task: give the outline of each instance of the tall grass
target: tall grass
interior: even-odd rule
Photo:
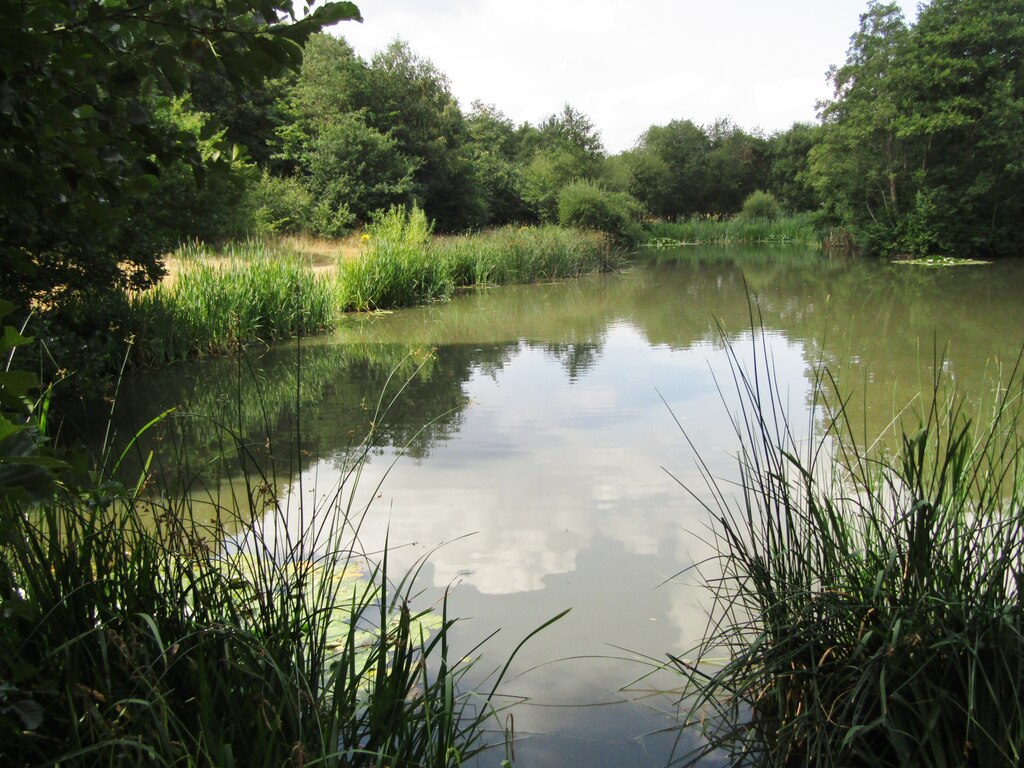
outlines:
[[[894,428],[895,439],[868,448],[847,417],[843,402],[827,401],[820,394],[836,383],[819,369],[814,405],[824,427],[810,442],[800,439],[784,414],[765,345],[755,343],[755,371],[743,371],[733,352],[734,382],[744,413],[734,424],[741,443],[739,488],[728,487],[707,475],[718,574],[707,582],[715,597],[711,632],[690,657],[673,659],[696,696],[688,723],[702,723],[707,745],[691,761],[724,749],[732,765],[833,766],[1019,766],[1024,758],[1024,448],[1021,437],[1024,376],[1018,367],[989,410],[973,415],[937,384],[923,410]]]
[[[339,263],[339,303],[342,309],[359,311],[415,305],[448,298],[454,291],[454,280],[446,264],[434,257],[430,250],[432,228],[422,210],[415,208],[407,214],[404,208],[394,208],[381,215],[367,229],[367,248],[359,257]]]
[[[396,208],[378,218],[368,229],[366,248],[361,256],[339,264],[339,303],[342,309],[360,311],[408,306],[446,299],[460,286],[520,283],[574,277],[585,273],[612,269],[622,263],[622,256],[604,234],[551,226],[532,228],[508,228],[457,237],[433,238],[423,212],[415,208],[409,212]]]
[[[151,291],[127,297],[123,325],[126,333],[135,337],[136,361],[146,366],[176,361],[199,355],[225,353],[252,341],[267,341],[328,330],[338,322],[330,278],[318,275],[307,258],[254,242],[234,245],[216,254],[199,245],[181,253],[182,264],[173,281],[159,285]]]
[[[622,266],[624,259],[622,252],[615,247],[607,235],[594,231],[548,225],[534,227],[508,227],[464,236],[440,238],[434,243],[438,259],[448,263],[457,285],[466,286],[474,285],[528,283],[576,277],[584,274],[614,270]]]
[[[647,225],[649,235],[654,241],[665,240],[686,244],[784,243],[810,245],[819,245],[823,239],[815,226],[812,214],[800,213],[773,219],[737,216],[731,218],[695,217],[685,221],[658,221]]]

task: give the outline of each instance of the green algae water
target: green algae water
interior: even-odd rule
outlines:
[[[239,480],[230,470],[211,479],[200,470],[232,449],[223,427],[245,442],[250,458],[272,468],[285,490],[279,513],[254,522],[265,537],[300,536],[324,498],[342,485],[362,515],[356,538],[365,553],[379,553],[387,540],[392,574],[423,561],[421,608],[440,600],[446,590],[465,652],[494,631],[473,671],[481,687],[526,633],[567,607],[572,613],[533,639],[519,655],[502,690],[511,707],[503,724],[514,729],[517,766],[659,766],[687,748],[674,732],[680,678],[653,668],[670,654],[685,654],[706,631],[708,598],[698,585],[700,565],[709,557],[704,488],[694,448],[716,478],[735,477],[735,399],[725,343],[748,359],[752,326],[765,341],[791,424],[808,432],[820,416],[811,409],[812,373],[823,364],[836,374],[853,422],[874,436],[921,400],[939,374],[979,409],[990,400],[1024,344],[1024,262],[936,268],[827,257],[818,251],[788,248],[689,248],[640,255],[625,272],[551,284],[475,290],[442,304],[347,319],[337,334],[248,352],[242,360],[213,360],[136,376],[124,383],[115,414],[120,437],[172,406],[178,410],[152,432],[153,472],[169,487],[210,489],[226,498]],[[353,467],[369,434],[369,447],[355,483]]]

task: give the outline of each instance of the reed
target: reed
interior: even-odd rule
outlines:
[[[438,238],[433,245],[439,258],[448,263],[458,285],[508,284],[537,282],[577,277],[584,274],[614,270],[621,267],[624,261],[623,253],[615,247],[607,235],[593,231],[549,225],[535,227],[509,227],[456,237]]]
[[[365,249],[361,256],[339,264],[340,304],[344,310],[364,311],[415,305],[449,298],[459,286],[523,283],[574,277],[586,273],[613,269],[622,264],[622,256],[604,234],[554,226],[507,228],[454,237],[433,237],[422,210],[393,209],[368,228]]]
[[[671,241],[676,244],[715,243],[720,244],[743,243],[767,243],[817,245],[821,243],[822,237],[815,226],[812,214],[794,214],[773,219],[765,218],[752,218],[741,216],[726,218],[704,216],[676,222],[660,221],[649,224],[647,228],[652,242]]]
[[[318,274],[307,258],[290,251],[282,251],[260,243],[242,243],[214,253],[202,246],[194,246],[180,254],[181,263],[174,280],[157,286],[153,290],[125,298],[123,324],[126,334],[135,338],[136,362],[141,365],[157,365],[201,355],[225,353],[255,341],[267,341],[328,330],[338,322],[330,277]]]
[[[430,247],[432,228],[422,210],[415,208],[408,212],[402,208],[394,208],[377,218],[367,229],[365,249],[361,255],[339,264],[339,304],[344,311],[363,311],[415,305],[449,298],[454,291],[455,284],[447,265],[433,256]]]
[[[738,489],[705,476],[713,499],[707,503],[718,555],[707,583],[715,601],[709,633],[692,655],[672,659],[694,694],[688,724],[702,723],[707,744],[684,760],[688,765],[721,750],[733,765],[903,766],[907,765],[1020,766],[1024,736],[1024,520],[1024,446],[1020,437],[1024,381],[1019,365],[990,407],[972,414],[937,382],[922,411],[900,420],[891,438],[868,446],[847,417],[844,403],[822,397],[825,387],[838,392],[827,372],[818,368],[812,414],[820,426],[813,440],[802,439],[786,418],[766,348],[754,336],[754,371],[744,371],[732,351],[735,390],[744,406],[735,424],[740,444]]]

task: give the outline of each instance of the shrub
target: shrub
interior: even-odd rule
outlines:
[[[760,219],[775,220],[781,215],[781,209],[778,200],[770,193],[759,190],[752,193],[744,200],[740,216],[745,219]]]
[[[577,227],[605,232],[619,242],[628,243],[639,241],[640,229],[637,221],[643,213],[642,205],[629,194],[621,192],[611,192],[590,181],[576,181],[561,189],[558,200],[559,223],[565,227]]]
[[[252,211],[256,226],[256,234],[262,235],[276,233],[296,234],[311,229],[313,203],[311,195],[299,178],[274,176],[264,169],[263,175],[247,190],[247,204]]]

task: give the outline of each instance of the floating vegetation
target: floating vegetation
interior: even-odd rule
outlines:
[[[931,256],[922,258],[906,259],[895,259],[891,263],[903,265],[930,267],[981,266],[991,264],[991,261],[945,256]]]

